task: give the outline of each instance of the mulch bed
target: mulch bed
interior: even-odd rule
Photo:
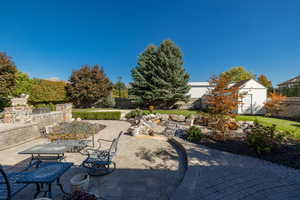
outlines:
[[[199,144],[204,145],[208,147],[223,151],[232,153],[237,154],[250,156],[269,161],[275,163],[283,165],[297,169],[300,169],[300,146],[295,143],[290,143],[281,145],[279,148],[272,152],[263,154],[264,155],[259,155],[250,147],[248,145],[245,141],[241,141],[240,139],[227,139],[226,141],[214,140],[210,139],[206,139],[200,142],[199,143]]]

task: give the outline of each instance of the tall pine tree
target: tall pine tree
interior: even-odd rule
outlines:
[[[183,66],[183,58],[181,50],[175,43],[170,40],[166,40],[158,47],[151,45],[139,56],[138,65],[132,71],[133,82],[131,92],[146,106],[153,105],[162,108],[169,108],[177,102],[180,101],[187,101],[189,97],[187,94],[190,88],[188,84],[189,78],[189,74],[185,70]]]

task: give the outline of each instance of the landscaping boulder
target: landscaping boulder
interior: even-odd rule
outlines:
[[[167,114],[162,114],[159,116],[162,121],[168,121],[169,119],[169,115]]]
[[[139,135],[140,133],[140,127],[138,126],[133,126],[128,129],[128,133],[133,136]]]
[[[172,114],[168,116],[170,117],[170,119],[177,122],[185,122],[185,116],[181,115]]]
[[[187,118],[186,121],[186,125],[191,126],[195,125],[194,124],[194,118]]]

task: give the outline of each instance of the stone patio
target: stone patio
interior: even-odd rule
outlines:
[[[174,138],[170,144],[163,136],[158,137],[142,136],[133,137],[128,135],[125,135],[120,138],[119,152],[115,160],[117,164],[117,170],[113,173],[103,177],[92,177],[89,191],[108,200],[151,200],[162,200],[166,199],[179,200],[214,200],[218,199],[231,200],[248,200],[264,199],[287,200],[300,199],[300,175],[299,170],[296,170],[261,160],[245,156],[241,156],[207,148],[207,147],[190,143],[177,138]],[[1,164],[6,166],[6,170],[15,170],[10,167],[29,157],[16,153],[36,144],[44,143],[45,139],[38,139],[6,150],[0,151],[0,156]],[[95,137],[111,140],[116,137],[120,131],[126,131],[131,125],[124,121],[93,121],[96,123],[100,123],[108,126]],[[84,158],[82,155],[75,153],[68,153],[66,160],[73,162],[77,165],[66,173],[61,179],[67,191],[70,189],[69,179],[77,173],[84,172],[83,168],[78,167]],[[19,193],[14,199],[31,199],[36,188],[32,185]],[[55,199],[61,199],[61,194],[56,186],[53,194],[57,196]]]
[[[106,199],[168,199],[168,197],[176,188],[180,181],[180,174],[178,168],[179,165],[177,152],[169,143],[163,140],[155,139],[148,137],[135,137],[124,135],[120,138],[118,153],[115,160],[117,164],[117,170],[112,174],[102,177],[92,177],[90,187],[91,192]],[[34,145],[46,142],[44,139],[38,139],[0,152],[0,157],[1,163],[8,170],[15,170],[10,167],[28,158],[28,156],[20,155],[16,153]],[[96,121],[107,126],[107,127],[94,137],[101,138],[110,140],[116,137],[120,131],[125,131],[129,128],[130,124],[123,121]],[[85,169],[78,167],[85,157],[77,153],[66,153],[66,161],[70,162],[74,162],[76,166],[67,172],[62,178],[62,182],[67,191],[70,189],[69,179],[76,174],[85,171]],[[35,190],[35,186],[31,185],[17,195],[14,199],[31,199]],[[53,187],[54,189],[53,196],[57,195],[56,199],[62,199],[57,187]],[[104,148],[110,144],[103,144]]]

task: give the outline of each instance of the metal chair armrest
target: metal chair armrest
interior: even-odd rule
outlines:
[[[99,150],[98,149],[84,148],[86,149],[82,149],[82,150],[78,152],[81,154],[86,156],[90,156],[92,154],[99,152]]]
[[[98,144],[97,150],[98,148],[98,150],[101,149],[101,141],[106,142],[110,142],[110,143],[113,141],[103,139],[99,139],[97,140]]]

